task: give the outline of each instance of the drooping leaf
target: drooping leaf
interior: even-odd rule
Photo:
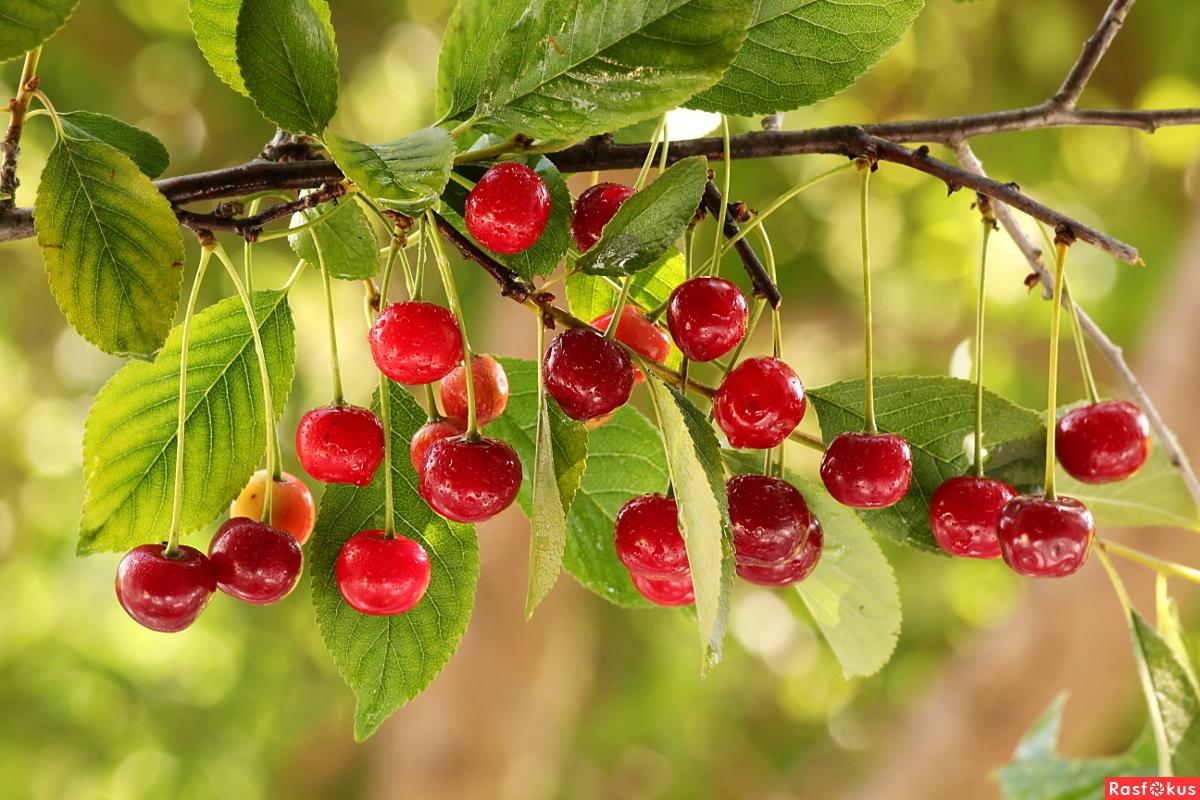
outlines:
[[[53,36],[65,23],[80,0],[7,0],[0,9],[0,63],[20,57],[37,47]]]
[[[155,362],[131,362],[116,374],[98,394],[86,424],[83,445],[85,496],[78,553],[126,550],[135,545],[165,539],[170,527],[176,456],[181,327],[175,327]],[[182,533],[201,531],[222,512],[245,485],[261,459],[266,443],[261,377],[249,323],[239,298],[228,298],[195,315],[191,331],[186,409]],[[295,357],[294,328],[285,291],[255,292],[255,310],[266,355],[277,416],[282,412],[292,380]]]
[[[319,238],[326,266],[331,277],[346,280],[362,280],[376,275],[380,268],[378,243],[370,221],[359,204],[352,199],[344,199],[332,214],[319,223],[314,230]],[[312,231],[306,230],[289,236],[289,242],[296,254],[316,268],[320,262]],[[307,209],[294,215],[292,221],[293,228],[315,218],[328,209]]]
[[[666,301],[675,288],[686,279],[686,268],[683,256],[676,248],[670,248],[665,255],[653,264],[635,275],[630,288],[629,301],[645,310],[655,309]],[[593,320],[615,307],[618,297],[620,284],[606,277],[581,273],[571,273],[565,281],[568,302],[572,314],[585,321]]]
[[[410,216],[417,216],[433,206],[447,185],[455,153],[454,141],[445,129],[435,127],[422,129],[390,142],[372,145],[362,144],[330,132],[323,138],[337,166],[366,193],[388,208]]]
[[[426,413],[404,388],[389,381],[390,445],[394,486],[394,521],[396,533],[421,543],[431,562],[431,582],[425,595],[411,611],[395,616],[366,616],[348,606],[338,591],[335,575],[337,557],[345,541],[360,530],[383,529],[385,512],[385,467],[380,466],[371,485],[361,488],[346,484],[332,484],[325,490],[309,551],[313,603],[322,637],[341,674],[357,697],[354,737],[360,742],[370,736],[387,717],[422,691],[443,668],[461,640],[471,614],[479,569],[478,546],[473,526],[448,522],[433,512],[417,493],[417,478],[407,455],[412,435],[425,421]],[[373,407],[379,410],[378,392]]]
[[[448,112],[453,102],[455,85],[466,64],[476,55],[476,38],[494,8],[500,4],[500,0],[458,0],[447,22],[438,62],[438,75],[436,97],[436,113],[440,116]]]
[[[1157,746],[1159,776],[1200,776],[1200,700],[1189,672],[1167,641],[1136,612],[1130,610],[1130,626],[1135,654]]]
[[[77,139],[88,139],[104,143],[120,151],[131,158],[142,172],[151,179],[159,177],[169,165],[169,154],[164,145],[153,134],[107,115],[85,111],[60,113],[59,119],[67,136]]]
[[[52,291],[69,322],[88,340],[104,351],[119,355],[150,356],[162,346],[172,323],[179,298],[185,254],[179,228],[168,201],[127,155],[99,141],[61,138],[46,161],[38,191],[36,225]]]

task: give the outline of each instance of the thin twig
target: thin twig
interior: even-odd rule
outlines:
[[[1107,51],[1113,39],[1123,24],[1126,14],[1136,0],[1113,0],[1093,35],[1085,42],[1081,54],[1065,79],[1059,90],[1051,100],[1067,110],[1073,110],[1076,102],[1096,67]]]
[[[203,230],[233,232],[252,242],[256,240],[264,225],[272,221],[290,216],[297,212],[313,208],[342,196],[347,192],[343,183],[327,183],[312,192],[285,204],[271,206],[259,213],[250,217],[238,218],[225,211],[220,210],[209,214],[200,214],[180,209],[175,210],[176,217],[180,223],[194,230]]]
[[[764,297],[772,309],[778,309],[782,302],[782,297],[777,287],[750,244],[743,238],[735,242],[734,246],[753,284],[755,296]],[[714,216],[720,213],[722,202],[721,192],[710,179],[706,184],[702,200],[703,205]],[[723,230],[725,238],[732,239],[738,235],[740,231],[735,213],[736,203],[727,203]]]
[[[434,214],[438,229],[442,234],[459,252],[463,257],[476,263],[485,269],[501,287],[502,295],[524,304],[532,293],[531,288],[525,284],[517,273],[494,259],[466,237],[461,234],[440,215]]]

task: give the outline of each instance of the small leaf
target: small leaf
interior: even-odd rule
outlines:
[[[665,303],[675,288],[686,279],[686,265],[681,253],[672,247],[656,262],[635,275],[630,288],[629,301],[645,310],[652,310]],[[590,321],[614,308],[619,295],[619,285],[605,276],[591,275],[576,272],[566,278],[566,291],[571,313],[582,320]]]
[[[386,511],[384,467],[378,470],[371,485],[361,488],[346,484],[331,484],[325,490],[309,552],[313,602],[322,637],[341,674],[357,696],[354,735],[359,742],[370,736],[387,717],[426,688],[454,653],[470,619],[479,569],[478,545],[472,526],[448,522],[433,512],[417,493],[417,478],[407,455],[412,435],[426,420],[426,413],[403,387],[388,381],[391,429],[389,437],[394,485],[394,520],[397,533],[422,544],[431,562],[431,582],[425,595],[411,611],[395,616],[366,616],[348,606],[339,594],[335,574],[338,555],[345,541],[360,530],[382,529]],[[378,412],[378,392],[372,405]]]
[[[180,231],[170,204],[128,156],[101,142],[63,138],[54,146],[44,168],[37,194],[36,227],[52,290],[67,319],[83,337],[108,353],[146,357],[161,348],[170,328],[179,299],[185,255]]]
[[[493,8],[500,4],[501,0],[458,0],[447,22],[438,62],[438,75],[436,95],[436,112],[440,117],[450,110],[454,97],[454,88],[464,68],[478,52],[479,48],[476,39],[487,20]],[[510,7],[517,5],[510,2]]]
[[[366,193],[388,208],[409,216],[417,216],[433,206],[446,188],[455,153],[454,141],[445,129],[435,127],[422,129],[387,143],[372,145],[358,143],[330,132],[323,139],[338,167]]]
[[[174,328],[154,363],[130,362],[99,391],[86,423],[83,445],[85,496],[78,553],[125,550],[135,545],[165,539],[170,527],[175,471],[179,380],[182,327]],[[198,532],[222,513],[247,482],[262,457],[266,440],[260,372],[249,323],[239,298],[228,298],[194,316],[191,333],[186,409],[182,533]],[[295,357],[294,329],[285,291],[255,292],[255,309],[266,354],[277,416],[283,409],[292,380]]]
[[[1200,775],[1200,702],[1189,672],[1167,642],[1135,611],[1130,610],[1130,626],[1134,649],[1158,749],[1159,775],[1163,777]]]
[[[169,165],[169,154],[164,145],[153,134],[107,115],[84,111],[60,113],[59,119],[67,136],[76,139],[89,139],[109,145],[130,157],[144,174],[151,179],[159,177]]]
[[[374,229],[360,205],[352,199],[346,199],[314,229],[320,240],[326,266],[331,277],[346,280],[365,280],[379,272],[379,248]],[[289,243],[299,257],[315,267],[319,267],[320,261],[312,232],[306,230],[289,236]],[[295,227],[320,216],[325,209],[308,209],[293,215],[292,226]]]
[[[63,26],[72,13],[79,0],[5,0],[0,16],[0,63],[20,57],[47,41]]]

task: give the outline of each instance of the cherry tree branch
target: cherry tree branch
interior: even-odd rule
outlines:
[[[334,201],[346,193],[345,183],[324,183],[318,189],[285,204],[271,206],[252,217],[237,217],[234,212],[241,213],[241,203],[234,203],[221,207],[214,213],[200,214],[176,208],[175,215],[179,222],[192,230],[222,231],[236,233],[251,242],[256,240],[264,225],[272,221],[290,216],[299,211],[314,208],[326,202]]]
[[[778,309],[782,302],[782,297],[777,287],[748,241],[744,237],[734,242],[734,248],[741,259],[753,285],[755,295],[764,298],[772,309]],[[720,213],[722,204],[721,192],[712,180],[707,180],[701,203],[714,216]],[[725,219],[722,227],[723,235],[730,240],[740,233],[734,203],[727,203]]]
[[[1085,42],[1081,54],[1065,79],[1058,92],[1051,100],[1064,109],[1073,110],[1076,102],[1098,64],[1105,54],[1123,24],[1128,10],[1136,0],[1113,0],[1093,35]]]

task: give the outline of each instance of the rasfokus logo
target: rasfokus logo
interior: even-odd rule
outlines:
[[[1105,778],[1105,798],[1140,797],[1200,797],[1200,777],[1192,778]]]

